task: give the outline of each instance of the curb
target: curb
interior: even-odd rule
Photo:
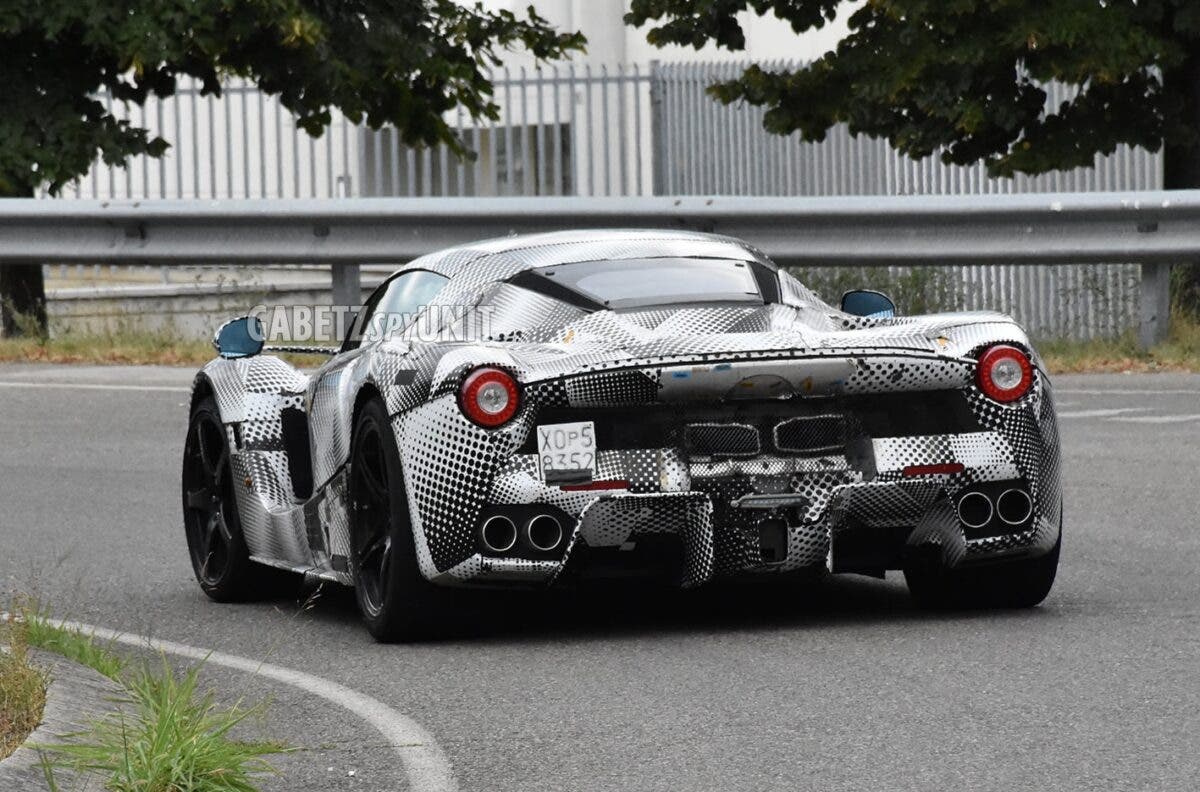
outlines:
[[[49,674],[45,706],[41,723],[12,755],[0,761],[0,790],[35,790],[48,788],[43,771],[39,752],[28,746],[54,744],[64,742],[62,737],[86,729],[90,722],[113,712],[126,697],[124,690],[116,683],[92,669],[52,653],[30,649],[29,656],[32,664]],[[86,792],[102,792],[104,779],[95,774],[83,775],[55,768],[55,779],[61,788]]]

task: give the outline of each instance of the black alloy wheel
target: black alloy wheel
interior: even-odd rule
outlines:
[[[356,418],[349,471],[349,487],[351,534],[351,568],[355,581],[356,599],[367,629],[380,642],[410,641],[436,637],[446,630],[450,592],[427,581],[419,568],[396,440],[383,402],[376,397],[363,404]]]
[[[387,462],[384,457],[382,433],[376,421],[368,418],[360,422],[351,472],[350,494],[354,512],[354,549],[356,579],[359,590],[359,601],[366,617],[377,617],[386,605],[389,586],[389,569],[392,557],[393,518],[387,478]]]
[[[185,531],[193,568],[197,581],[208,596],[217,601],[235,601],[247,598],[253,592],[254,572],[245,545],[235,496],[226,431],[213,400],[211,396],[201,399],[193,411],[185,444],[182,478],[182,496]]]

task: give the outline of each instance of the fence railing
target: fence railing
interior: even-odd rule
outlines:
[[[800,198],[442,198],[436,199],[65,202],[18,200],[0,202],[0,262],[172,264],[217,264],[324,263],[334,265],[334,299],[353,304],[361,298],[356,265],[369,262],[400,263],[432,251],[482,238],[519,232],[608,227],[686,228],[721,233],[747,240],[784,265],[800,267],[930,265],[951,266],[999,264],[1026,267],[1067,261],[1100,264],[1116,261],[1140,263],[1140,337],[1147,346],[1166,334],[1169,264],[1200,259],[1200,191],[967,196]]]
[[[969,166],[946,165],[936,155],[916,161],[893,150],[885,140],[851,135],[844,124],[831,128],[823,142],[803,143],[798,135],[780,136],[763,132],[764,109],[743,104],[721,105],[706,94],[705,88],[715,82],[733,79],[746,67],[747,63],[682,63],[657,65],[652,75],[656,102],[656,194],[816,195],[915,195],[1158,190],[1162,187],[1162,154],[1120,145],[1111,155],[1096,155],[1092,166],[1034,176],[1019,174],[1012,179],[989,177],[982,163]],[[1045,85],[1047,112],[1055,112],[1071,95],[1073,88],[1057,83]],[[761,64],[766,69],[795,68],[800,63],[785,61]]]
[[[819,144],[766,133],[762,128],[763,109],[742,104],[720,105],[704,93],[707,85],[736,76],[747,63],[651,64],[557,66],[497,70],[491,74],[499,118],[475,122],[460,111],[446,118],[477,158],[461,161],[444,145],[416,150],[403,146],[389,127],[376,131],[354,125],[335,111],[328,131],[317,140],[302,132],[276,99],[243,82],[230,81],[219,100],[186,83],[169,99],[150,98],[143,108],[101,98],[115,114],[166,138],[173,145],[162,159],[134,158],[126,168],[97,161],[89,173],[65,191],[66,198],[313,198],[383,196],[690,195],[895,195],[1160,190],[1161,154],[1123,146],[1085,168],[1007,179],[988,177],[983,166],[948,166],[935,156],[915,161],[892,150],[886,141],[850,135],[845,125],[835,126]],[[1055,108],[1070,95],[1070,87],[1048,84],[1047,107]],[[766,67],[794,67],[796,63],[779,61]]]
[[[654,67],[633,65],[499,69],[491,74],[499,118],[475,121],[460,110],[446,118],[476,158],[462,161],[445,145],[416,149],[402,145],[391,127],[375,130],[353,124],[334,110],[328,130],[318,139],[303,132],[278,100],[237,79],[224,85],[221,98],[202,94],[198,85],[186,81],[171,98],[149,98],[144,106],[128,105],[100,96],[112,113],[170,141],[171,147],[162,158],[135,157],[124,167],[96,161],[89,172],[62,193],[68,198],[324,198],[379,196],[650,195],[652,180],[650,156],[650,84]]]

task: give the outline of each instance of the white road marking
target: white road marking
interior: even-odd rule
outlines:
[[[52,382],[5,381],[0,379],[0,387],[61,389],[72,390],[102,390],[189,393],[191,388],[173,386],[147,385],[128,385],[88,383]]]
[[[1200,420],[1200,414],[1191,414],[1187,415],[1136,416],[1114,417],[1111,421],[1150,424],[1166,424],[1187,422]]]
[[[1200,390],[1196,389],[1119,389],[1085,388],[1078,389],[1064,388],[1055,388],[1054,393],[1059,394],[1082,395],[1156,395],[1189,394],[1200,395]]]
[[[299,671],[238,656],[76,622],[58,622],[63,628],[93,635],[101,639],[154,650],[230,668],[277,681],[308,692],[345,709],[368,723],[382,734],[399,758],[404,768],[410,789],[422,792],[454,792],[457,788],[448,760],[431,735],[412,719],[369,696],[331,681]]]
[[[1058,418],[1107,418],[1133,412],[1145,412],[1151,408],[1115,408],[1113,409],[1098,409],[1075,411],[1057,412]]]

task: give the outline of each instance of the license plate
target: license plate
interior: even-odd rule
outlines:
[[[539,469],[546,484],[564,484],[587,483],[592,481],[595,464],[596,446],[594,421],[578,422],[537,426]]]

